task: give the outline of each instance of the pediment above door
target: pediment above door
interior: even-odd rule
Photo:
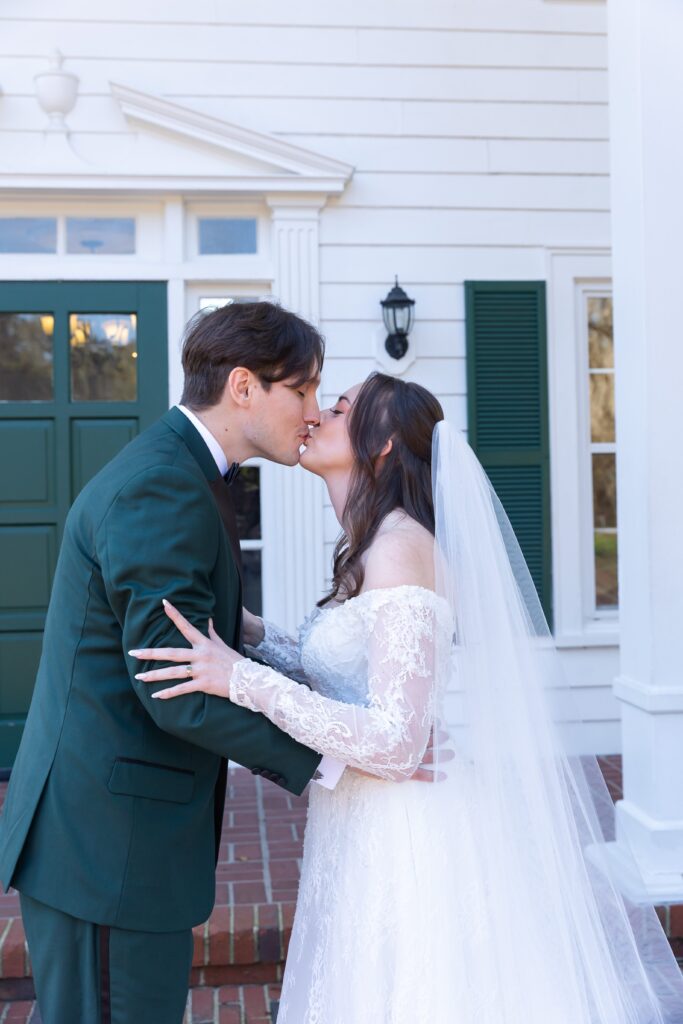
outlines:
[[[354,170],[350,165],[294,145],[271,135],[264,134],[120,84],[111,83],[112,98],[116,106],[115,117],[124,130],[103,134],[48,132],[25,140],[15,151],[7,147],[0,158],[0,189],[35,190],[77,190],[156,192],[172,190],[193,193],[227,191],[250,194],[279,193],[315,193],[325,196],[342,193]]]

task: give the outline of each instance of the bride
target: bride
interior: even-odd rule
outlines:
[[[343,533],[336,549],[331,589],[294,637],[245,612],[245,636],[253,661],[226,647],[210,625],[207,639],[167,603],[166,610],[193,648],[135,651],[141,657],[184,663],[142,674],[147,682],[192,677],[153,696],[165,700],[196,690],[217,694],[263,715],[301,742],[348,765],[334,791],[312,787],[296,916],[286,966],[278,1024],[682,1024],[683,981],[652,907],[634,907],[618,891],[609,873],[609,800],[594,758],[580,758],[572,748],[574,712],[531,579],[504,513],[472,451],[444,418],[436,397],[418,385],[375,373],[324,411],[301,456],[302,467],[324,478]],[[419,766],[447,688],[457,709],[456,755],[439,785],[423,786],[409,779]]]

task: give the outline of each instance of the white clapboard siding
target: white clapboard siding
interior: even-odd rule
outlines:
[[[65,68],[79,77],[79,98],[68,119],[73,147],[87,164],[101,165],[103,152],[113,154],[111,168],[142,165],[164,152],[175,171],[193,173],[192,145],[128,122],[112,96],[109,83],[116,82],[348,163],[356,170],[344,193],[329,200],[320,215],[320,323],[328,343],[321,402],[330,404],[344,388],[392,362],[381,355],[384,335],[379,304],[397,276],[416,303],[410,352],[414,359],[403,375],[436,391],[447,417],[465,431],[467,424],[464,298],[465,280],[545,280],[549,247],[609,247],[609,184],[606,10],[602,0],[554,3],[543,0],[351,0],[343,5],[320,4],[320,0],[253,0],[239,4],[226,0],[119,0],[112,6],[77,0],[6,0],[0,7],[0,154],[21,152],[35,167],[46,152],[46,116],[35,100],[34,76],[47,68],[47,55],[57,46],[65,56]],[[583,748],[609,753],[619,748],[617,706],[611,694],[617,649],[566,650],[565,661],[584,719]],[[328,502],[324,509],[325,560],[329,564],[338,527]],[[220,180],[227,158],[206,146],[203,172]],[[146,255],[139,261],[141,278],[157,266]],[[47,264],[31,261],[37,277],[51,276]]]
[[[364,320],[338,320],[325,319],[321,321],[321,329],[327,340],[328,351],[335,354],[328,357],[328,367],[332,360],[347,358],[367,358],[376,348],[378,330],[377,319],[377,311],[374,315]],[[465,358],[465,324],[464,320],[426,321],[418,321],[411,332],[410,339],[411,350],[417,353],[419,359],[425,357],[441,359]],[[384,294],[379,286],[376,290],[379,311],[379,300]]]
[[[326,244],[357,244],[362,241],[374,240],[383,245],[430,244],[467,244],[561,246],[609,245],[609,216],[608,212],[492,210],[404,209],[399,212],[390,209],[348,210],[341,207],[332,207],[326,211],[321,224],[321,241]]]
[[[350,288],[347,284],[323,284],[321,288],[321,306],[325,311],[325,315],[338,320],[376,319],[378,311],[378,290],[375,284],[357,284]],[[464,298],[462,289],[450,284],[422,284],[413,286],[404,281],[412,296],[422,310],[428,311],[429,319],[464,319]]]
[[[606,0],[577,0],[554,4],[539,0],[518,0],[502,3],[498,0],[448,0],[418,5],[412,0],[350,0],[344,5],[321,4],[319,0],[294,0],[284,10],[280,0],[249,0],[249,4],[211,0],[194,0],[190,13],[186,0],[165,0],[162,6],[157,0],[118,0],[115,6],[90,4],[84,9],[83,0],[60,0],[58,7],[47,8],[43,0],[5,0],[2,9],[2,20],[21,18],[58,22],[89,21],[109,24],[113,22],[203,24],[210,26],[256,24],[264,27],[332,25],[344,27],[381,27],[387,25],[413,32],[437,27],[440,31],[494,29],[515,35],[527,31],[541,33],[601,34],[604,30],[604,18],[600,10]]]
[[[603,70],[511,68],[444,67],[407,67],[343,65],[266,63],[272,73],[264,73],[264,65],[236,60],[219,61],[212,69],[212,88],[207,88],[207,63],[205,59],[170,58],[152,51],[147,60],[103,56],[96,60],[74,53],[69,47],[66,66],[84,83],[83,95],[108,95],[111,80],[123,80],[133,88],[160,94],[179,103],[204,97],[247,98],[292,98],[369,99],[423,101],[438,104],[451,102],[517,104],[526,102],[537,104],[607,103],[607,73]],[[2,83],[5,94],[33,96],[33,78],[39,58],[34,51],[5,53],[0,39],[2,58]]]
[[[457,245],[415,245],[399,247],[372,243],[358,245],[321,245],[321,280],[323,284],[344,282],[349,284],[374,283],[377,287],[377,302],[384,297],[395,275],[414,284],[450,284],[468,279],[517,280],[534,280],[543,278],[546,272],[544,254],[538,248],[520,247],[495,248],[472,246],[464,248]],[[419,311],[418,324],[424,311]]]
[[[593,140],[561,140],[479,139],[390,137],[377,138],[328,134],[329,130],[315,136],[315,141],[307,134],[281,133],[290,143],[312,147],[325,155],[341,160],[343,154],[359,170],[392,173],[399,169],[404,172],[465,172],[547,174],[606,174],[609,170],[609,150],[607,141]]]
[[[281,22],[276,28],[268,25],[239,25],[188,21],[184,23],[161,21],[143,26],[135,22],[108,22],[104,32],[97,22],[83,20],[78,23],[78,38],[74,41],[73,24],[55,19],[26,20],[19,18],[3,20],[19,52],[41,53],[56,38],[60,46],[94,57],[146,59],[149,53],[146,49],[153,34],[157,53],[162,52],[169,57],[188,60],[227,61],[231,60],[292,63],[319,63],[322,53],[326,63],[390,64],[396,66],[442,66],[571,68],[593,70],[605,67],[606,36],[597,34],[547,33],[516,33],[512,41],[509,33],[492,30],[445,31],[424,29],[416,32],[386,28],[295,26]]]
[[[344,193],[330,202],[330,206],[365,207],[390,206],[394,208],[413,207],[427,207],[489,209],[523,209],[605,211],[609,210],[609,180],[607,175],[578,176],[566,175],[550,177],[527,175],[421,174],[357,172]]]

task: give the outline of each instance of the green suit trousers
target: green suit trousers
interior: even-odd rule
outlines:
[[[193,948],[192,929],[172,932],[152,933],[99,925],[76,918],[21,894],[21,910],[30,953],[38,1003],[43,1024],[182,1024],[186,1003]]]

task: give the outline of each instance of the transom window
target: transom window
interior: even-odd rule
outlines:
[[[197,221],[198,231],[198,251],[200,255],[227,254],[253,254],[257,252],[257,222],[256,218],[199,217]]]
[[[17,254],[116,255],[131,255],[136,253],[136,219],[132,217],[6,217],[0,216],[0,253]]]

